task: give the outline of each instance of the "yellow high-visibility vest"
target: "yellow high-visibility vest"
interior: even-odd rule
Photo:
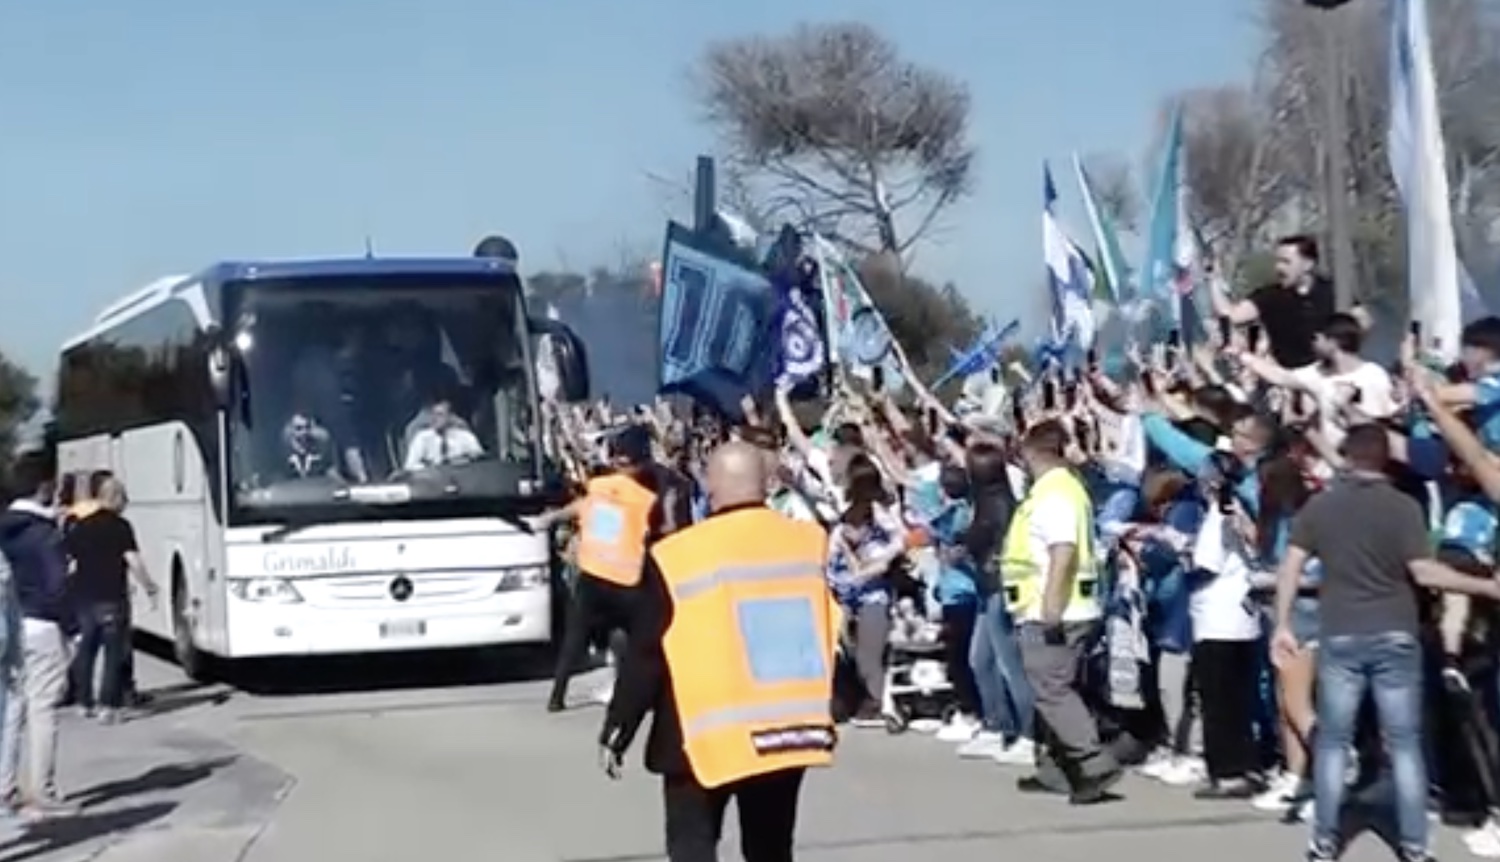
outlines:
[[[1031,523],[1040,502],[1061,497],[1077,512],[1075,569],[1071,594],[1063,616],[1064,622],[1095,620],[1103,614],[1098,595],[1098,563],[1094,550],[1093,505],[1085,486],[1070,469],[1059,467],[1048,471],[1035,481],[1013,516],[1001,550],[999,564],[1009,610],[1018,622],[1040,620],[1047,575],[1047,560],[1036,558],[1030,540]]]

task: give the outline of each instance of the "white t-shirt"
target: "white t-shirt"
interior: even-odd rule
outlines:
[[[1026,553],[1036,571],[1047,573],[1050,563],[1050,547],[1063,544],[1076,545],[1078,538],[1081,512],[1068,497],[1062,494],[1050,494],[1036,501],[1029,518]],[[1077,622],[1092,621],[1102,616],[1102,608],[1096,601],[1070,603],[1063,615],[1063,622]],[[1039,602],[1026,612],[1027,621],[1040,621],[1041,607]],[[1086,549],[1078,548],[1078,554],[1083,554]]]
[[[1226,534],[1225,516],[1214,506],[1208,513],[1199,532],[1193,555],[1194,566],[1216,576],[1199,587],[1190,596],[1189,609],[1195,641],[1237,641],[1256,640],[1260,635],[1260,616],[1247,599],[1251,590],[1250,570],[1239,536]]]
[[[1299,370],[1297,377],[1306,387],[1316,400],[1323,434],[1332,446],[1339,446],[1346,433],[1337,420],[1341,406],[1348,403],[1352,392],[1359,392],[1358,410],[1371,418],[1388,418],[1396,413],[1392,383],[1387,371],[1375,362],[1363,362],[1351,371],[1339,374],[1328,374],[1316,367],[1312,370]]]

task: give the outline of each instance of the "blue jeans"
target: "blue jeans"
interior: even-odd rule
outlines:
[[[86,606],[80,610],[81,636],[70,672],[74,695],[78,705],[86,710],[101,706],[107,709],[119,709],[124,705],[126,654],[129,649],[128,607],[113,603],[99,603]],[[103,667],[97,694],[94,685],[96,665],[102,652]]]
[[[1015,638],[1013,622],[1006,607],[1003,592],[985,598],[976,621],[970,644],[969,659],[984,712],[984,729],[1002,733],[1009,738],[1033,738],[1034,696],[1024,673],[1019,646]]]
[[[1314,768],[1315,814],[1313,841],[1328,849],[1339,848],[1339,817],[1345,793],[1346,752],[1354,739],[1357,720],[1367,687],[1372,691],[1391,767],[1395,790],[1396,817],[1400,844],[1404,849],[1426,851],[1428,844],[1428,780],[1422,740],[1423,688],[1423,652],[1417,637],[1402,631],[1376,634],[1327,637],[1321,640],[1317,658],[1317,725]]]
[[[1103,527],[1107,525],[1133,521],[1140,507],[1141,499],[1139,488],[1133,485],[1118,483],[1106,483],[1099,487],[1095,498],[1102,501],[1096,514],[1096,523]]]

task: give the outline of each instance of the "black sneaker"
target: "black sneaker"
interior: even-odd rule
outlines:
[[[1260,790],[1258,785],[1246,778],[1242,777],[1212,781],[1193,792],[1193,798],[1201,800],[1238,800],[1249,799],[1255,796]]]
[[[851,718],[850,723],[857,728],[880,728],[885,726],[885,719],[878,704],[871,702],[867,702],[860,707]]]
[[[1435,862],[1434,857],[1426,850],[1417,850],[1404,848],[1398,852],[1398,859],[1402,862]]]
[[[1109,793],[1110,789],[1121,780],[1125,771],[1119,767],[1115,767],[1109,771],[1102,774],[1081,779],[1077,786],[1073,788],[1069,795],[1069,803],[1076,806],[1094,805],[1117,798]]]
[[[559,713],[566,710],[566,702],[561,698],[554,697],[549,700],[546,708],[548,713]]]
[[[1022,793],[1035,794],[1067,795],[1068,791],[1047,782],[1037,775],[1019,777],[1016,782],[1016,789]]]

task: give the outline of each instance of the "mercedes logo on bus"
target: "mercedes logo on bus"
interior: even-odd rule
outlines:
[[[411,580],[403,575],[399,575],[391,582],[389,590],[392,598],[399,602],[405,602],[414,594],[414,586]]]

